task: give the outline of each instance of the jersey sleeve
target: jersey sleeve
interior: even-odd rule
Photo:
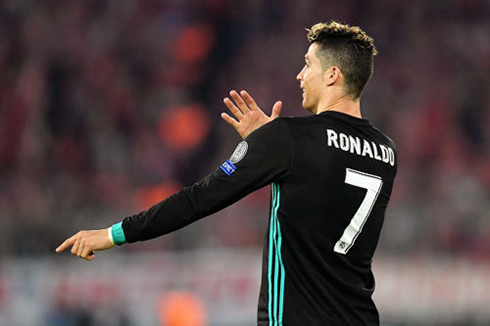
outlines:
[[[127,217],[122,221],[122,227],[127,242],[132,242],[148,240],[171,232],[181,228],[199,219],[214,213],[234,203],[252,192],[287,176],[290,172],[294,153],[293,144],[289,125],[284,119],[278,118],[253,132],[243,141],[238,145],[233,155],[218,168],[199,182],[182,190],[145,211],[135,215]]]

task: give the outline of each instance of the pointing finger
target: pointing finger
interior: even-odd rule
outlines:
[[[71,237],[69,238],[63,242],[60,246],[56,248],[56,252],[60,253],[75,243],[75,238],[73,237]]]

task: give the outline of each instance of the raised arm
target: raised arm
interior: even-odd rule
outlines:
[[[277,101],[273,106],[271,116],[267,116],[258,106],[252,97],[247,92],[242,90],[239,95],[236,91],[232,90],[229,94],[233,101],[232,101],[226,96],[223,101],[235,118],[232,117],[226,113],[222,113],[221,116],[227,123],[234,127],[239,134],[244,139],[255,130],[272,121],[279,116],[282,106],[282,101]]]

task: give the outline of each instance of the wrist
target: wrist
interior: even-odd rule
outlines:
[[[112,245],[113,246],[115,246],[116,245],[113,238],[112,231],[112,226],[107,229],[108,233],[108,237],[110,242]]]
[[[125,236],[124,231],[122,227],[122,222],[120,222],[115,224],[110,227],[112,240],[115,246],[116,245],[121,245],[126,243],[127,241]]]

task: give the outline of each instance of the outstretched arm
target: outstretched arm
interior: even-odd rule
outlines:
[[[282,101],[277,101],[273,106],[271,116],[267,116],[258,106],[254,100],[246,91],[241,91],[239,95],[236,91],[232,90],[229,94],[236,104],[236,105],[227,97],[223,99],[223,101],[235,118],[232,117],[226,113],[222,113],[221,116],[227,123],[234,127],[239,134],[244,139],[255,130],[272,121],[279,116],[282,106]]]
[[[89,261],[94,259],[93,251],[108,249],[115,245],[148,240],[174,231],[194,222],[199,219],[214,213],[232,204],[252,192],[272,182],[276,182],[289,175],[294,155],[290,126],[284,119],[277,119],[249,135],[246,140],[241,142],[231,157],[212,173],[196,184],[187,187],[143,212],[127,217],[122,221],[113,225],[110,229],[87,231],[82,231],[68,239],[55,251],[60,252],[72,246],[72,254]]]

